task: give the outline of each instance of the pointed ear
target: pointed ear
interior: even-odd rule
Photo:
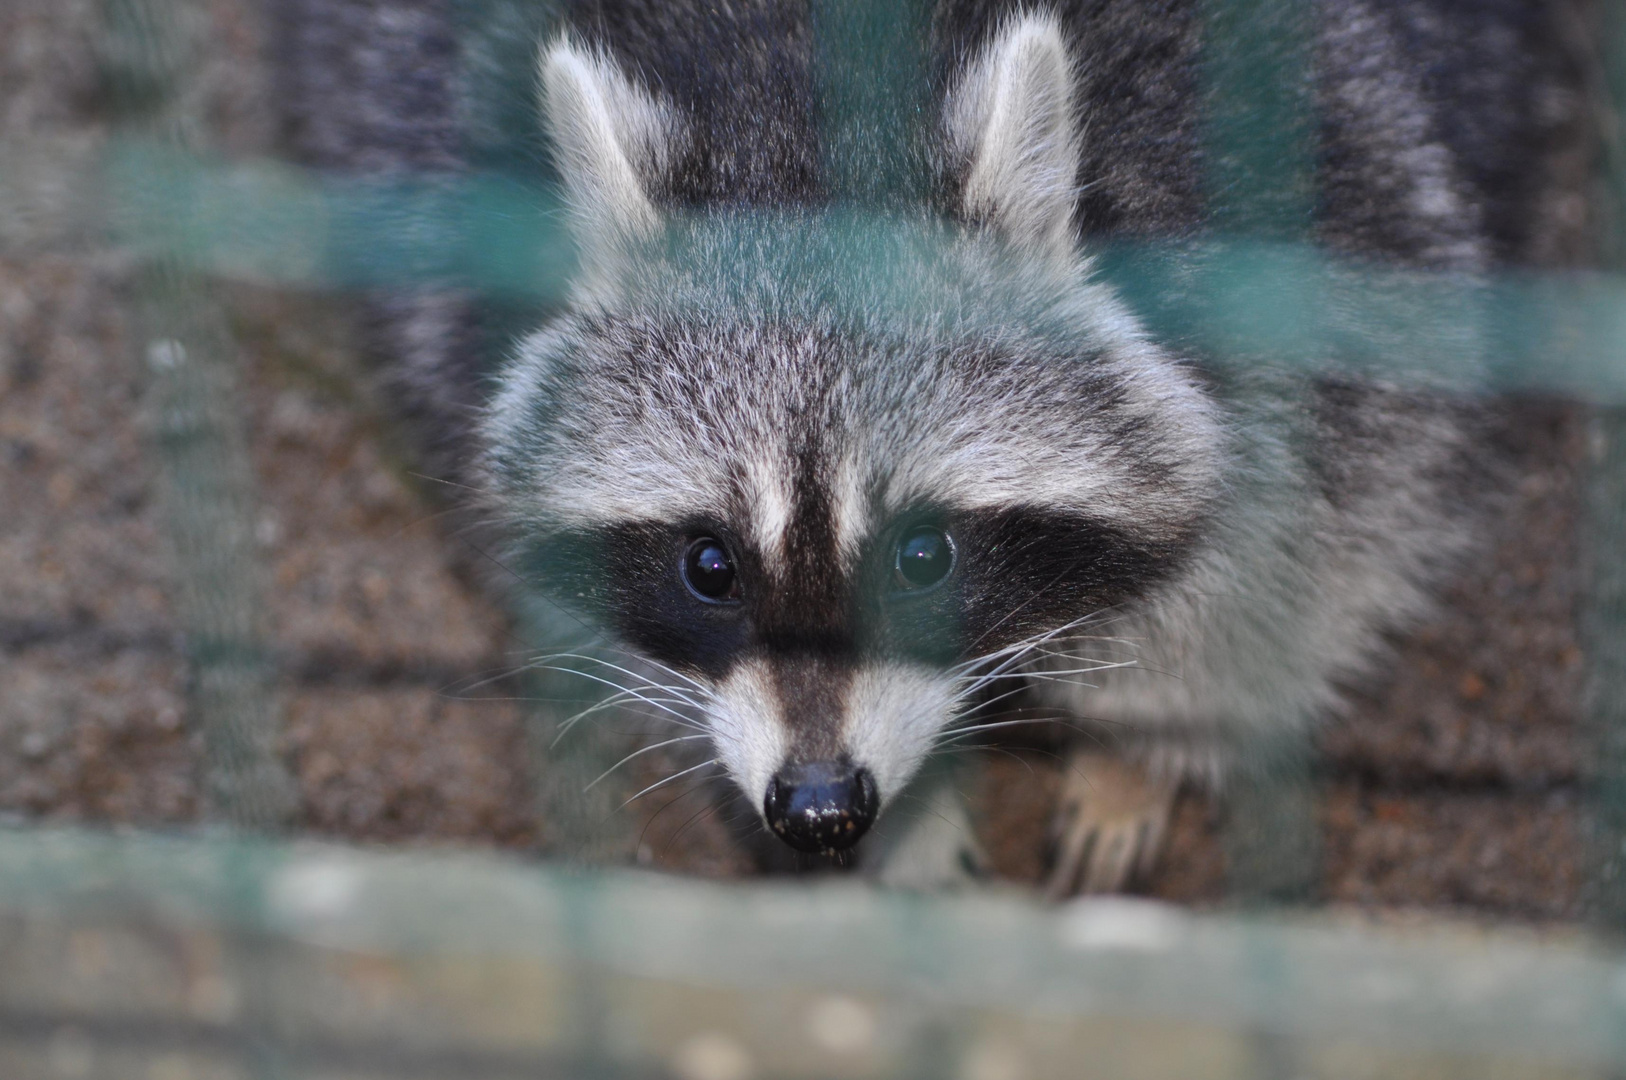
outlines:
[[[679,147],[680,128],[671,109],[633,84],[607,55],[583,47],[565,36],[544,50],[541,60],[541,88],[544,123],[552,137],[557,165],[565,183],[580,244],[589,253],[650,237],[660,228],[661,217],[650,195]]]
[[[948,97],[945,118],[949,149],[963,170],[962,210],[969,219],[991,224],[1017,245],[1049,254],[1066,255],[1073,251],[1072,217],[1079,160],[1071,58],[1060,28],[1052,16],[1028,14],[1009,21],[965,72]]]

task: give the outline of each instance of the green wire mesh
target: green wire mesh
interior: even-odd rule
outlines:
[[[1626,1068],[1626,970],[1608,944],[1473,931],[1400,932],[1271,918],[1200,918],[1129,902],[1087,903],[1055,913],[1006,895],[930,898],[877,894],[852,884],[719,886],[623,873],[581,873],[465,853],[397,855],[246,839],[123,837],[41,829],[0,832],[0,1074],[24,1076],[677,1076],[697,1080],[776,1076],[958,1076],[982,1080],[1081,1074],[1165,1076],[1607,1076]],[[455,178],[373,180],[315,175],[275,161],[229,161],[175,105],[194,58],[197,4],[108,0],[110,86],[121,101],[121,131],[97,160],[51,142],[7,147],[0,183],[0,240],[27,251],[116,243],[144,261],[138,297],[173,543],[180,560],[194,714],[204,735],[210,817],[250,833],[275,833],[291,818],[294,794],[276,747],[275,663],[261,621],[264,584],[251,541],[255,494],[239,428],[235,345],[212,291],[223,280],[342,292],[452,284],[521,303],[556,304],[572,272],[556,191],[496,165]],[[1626,685],[1626,437],[1626,276],[1506,272],[1484,282],[1346,263],[1309,244],[1311,181],[1303,31],[1293,4],[1240,0],[1203,7],[1216,47],[1207,64],[1220,227],[1180,305],[1158,306],[1170,292],[1158,248],[1103,251],[1100,265],[1158,325],[1231,362],[1325,359],[1386,377],[1565,395],[1600,405],[1588,518],[1592,574],[1587,623],[1596,778],[1597,911],[1613,926],[1626,917]],[[836,131],[907,144],[921,133],[924,9],[832,1],[817,8]],[[1305,900],[1315,878],[1314,763],[1303,745],[1276,748],[1277,770],[1237,789],[1227,843],[1239,900]],[[537,755],[558,765],[546,814],[580,855],[604,814],[575,795],[600,759],[566,760],[541,738]],[[885,194],[925,184],[920,161],[900,155],[896,173],[838,178],[859,230]],[[469,5],[468,18],[498,18],[500,5]]]

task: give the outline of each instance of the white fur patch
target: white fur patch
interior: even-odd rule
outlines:
[[[956,714],[956,684],[951,675],[922,666],[883,662],[867,665],[859,670],[848,691],[846,705],[846,743],[855,765],[869,769],[876,783],[883,805],[896,796],[915,776],[938,735]]]
[[[737,664],[716,689],[707,719],[718,755],[733,778],[760,812],[770,779],[783,765],[789,749],[789,734],[780,716],[780,707],[768,664],[760,659],[747,659]]]
[[[763,457],[747,459],[741,463],[746,466],[747,497],[751,500],[751,517],[753,536],[764,559],[771,563],[782,562],[785,557],[787,540],[794,512],[794,492],[790,477],[790,465],[780,447],[763,447]]]
[[[670,109],[634,86],[608,57],[582,49],[568,38],[561,38],[543,52],[540,71],[544,114],[575,215],[579,241],[588,250],[615,239],[638,239],[654,234],[661,218],[648,194],[648,179],[663,171],[678,129]]]
[[[830,500],[833,518],[833,530],[841,557],[850,564],[856,560],[873,524],[868,511],[869,495],[865,485],[865,472],[861,463],[849,455],[841,458],[836,464]]]
[[[1073,100],[1073,72],[1065,40],[1053,14],[1027,14],[1007,23],[947,98],[946,119],[949,146],[970,161],[962,196],[968,216],[993,222],[1012,242],[1040,253],[1068,256],[1074,247],[1071,224],[1079,158]]]
[[[938,735],[957,713],[956,682],[948,675],[923,666],[885,662],[865,666],[858,672],[846,695],[844,727],[846,748],[856,765],[870,770],[884,804],[898,794],[916,774]],[[773,684],[769,661],[758,658],[740,662],[716,689],[708,722],[718,755],[754,807],[760,808],[771,778],[784,764],[790,748],[791,732]]]

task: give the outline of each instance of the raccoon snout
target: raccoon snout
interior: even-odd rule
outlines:
[[[879,796],[873,777],[867,769],[853,767],[850,763],[819,762],[785,767],[769,781],[763,809],[770,828],[788,845],[804,852],[831,853],[852,847],[870,828],[879,810]]]

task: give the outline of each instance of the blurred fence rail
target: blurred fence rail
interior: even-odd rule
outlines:
[[[143,138],[126,138],[95,148],[74,140],[25,140],[0,145],[0,253],[21,256],[110,244],[132,256],[215,278],[314,289],[408,288],[435,281],[550,305],[561,299],[575,262],[555,191],[491,173],[438,178],[335,177],[274,160],[221,162]],[[1509,270],[1481,276],[1405,269],[1343,260],[1312,243],[1216,237],[1179,245],[1124,245],[1100,252],[1098,270],[1126,290],[1151,324],[1210,353],[1214,363],[1269,361],[1408,379],[1431,378],[1479,391],[1548,392],[1603,404],[1626,404],[1626,275],[1603,272]],[[872,239],[876,260],[893,256],[886,238],[896,225],[884,214],[831,214],[830,227]]]
[[[4,1076],[265,1076],[263,1047],[273,1041],[281,1075],[336,1077],[674,1076],[695,1080],[759,1077],[1197,1077],[1607,1077],[1626,1067],[1626,962],[1587,938],[1438,924],[1384,927],[1334,919],[1196,916],[1137,900],[1082,901],[1056,910],[1010,896],[927,897],[873,892],[850,884],[741,887],[626,873],[570,874],[488,854],[360,851],[336,846],[38,830],[0,832],[0,1056]]]

